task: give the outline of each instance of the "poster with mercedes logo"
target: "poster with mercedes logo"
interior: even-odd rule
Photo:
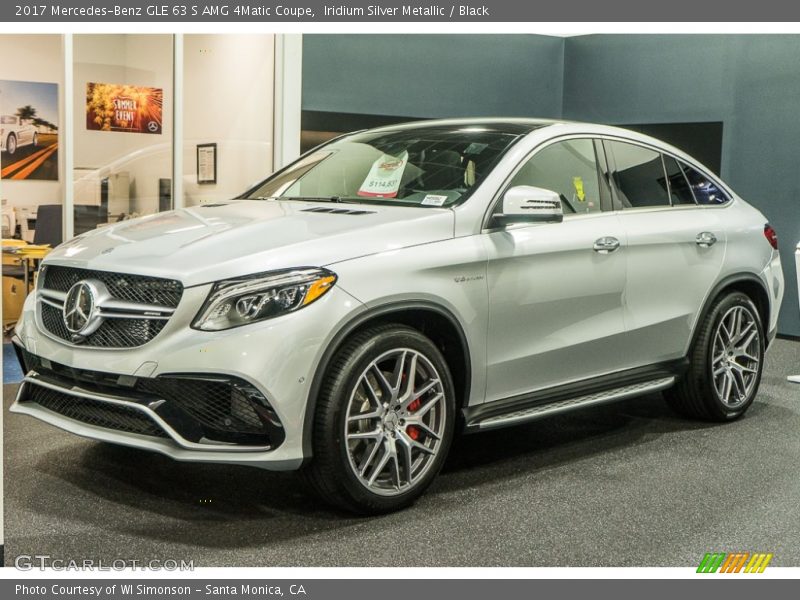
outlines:
[[[91,130],[113,132],[156,134],[162,134],[163,90],[158,88],[132,85],[88,82],[86,86],[86,129]]]

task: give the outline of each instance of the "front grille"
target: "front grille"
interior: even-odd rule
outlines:
[[[92,279],[97,280],[104,284],[114,299],[137,304],[162,306],[173,309],[177,308],[183,292],[183,285],[175,280],[67,267],[56,265],[45,265],[40,275],[42,288],[63,293],[67,293],[76,282]],[[127,348],[140,346],[150,341],[158,335],[167,323],[167,319],[141,318],[106,318],[96,331],[84,339],[75,340],[64,324],[61,309],[43,302],[39,302],[42,324],[46,330],[60,339],[90,347],[111,348]]]
[[[28,390],[24,401],[34,403],[44,408],[68,418],[90,425],[120,431],[154,437],[168,438],[167,434],[153,421],[137,409],[124,406],[71,395],[33,384],[27,384]]]
[[[94,347],[109,348],[123,348],[140,346],[153,339],[163,328],[166,324],[167,320],[133,319],[114,319],[110,318],[105,320],[99,329],[85,339],[81,345]],[[72,337],[64,324],[61,310],[50,305],[42,303],[41,307],[42,323],[49,332],[64,340],[71,341]]]
[[[177,308],[182,295],[183,287],[179,281],[168,279],[67,267],[56,265],[46,265],[39,276],[43,278],[42,287],[66,293],[77,282],[89,279],[95,279],[101,281],[107,288],[114,298],[134,303],[160,305],[171,308]]]
[[[26,371],[33,371],[44,380],[64,388],[76,387],[91,393],[102,394],[151,406],[158,416],[183,438],[194,443],[206,442],[275,448],[283,442],[285,433],[277,414],[261,392],[244,380],[233,377],[197,374],[166,375],[153,378],[136,377],[83,369],[78,369],[44,359],[20,348],[18,355]],[[92,400],[86,401],[115,408],[119,405]],[[130,409],[136,418],[150,420],[135,409]],[[81,418],[56,410],[60,414],[86,422]],[[30,384],[30,390],[49,389]]]

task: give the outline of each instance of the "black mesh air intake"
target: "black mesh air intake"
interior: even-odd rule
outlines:
[[[235,377],[200,374],[173,374],[152,378],[136,377],[70,367],[41,358],[19,347],[18,354],[25,370],[34,372],[46,382],[62,387],[84,390],[89,394],[105,395],[148,406],[179,435],[188,441],[198,443],[215,443],[275,448],[283,442],[285,433],[277,414],[261,392],[246,381]],[[73,412],[68,415],[62,408],[54,412],[86,422],[84,413]],[[119,405],[100,400],[86,399],[88,404],[115,407]],[[134,417],[150,421],[149,417],[135,408],[125,408],[134,413]],[[34,390],[48,389],[30,383],[25,389]],[[24,396],[21,401],[38,401],[32,397]],[[116,429],[121,428],[94,423]]]
[[[168,436],[153,420],[137,409],[68,394],[33,384],[26,384],[27,390],[24,400],[73,420],[98,427],[153,437],[167,438]]]

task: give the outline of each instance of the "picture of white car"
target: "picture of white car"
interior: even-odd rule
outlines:
[[[21,119],[17,116],[9,115],[0,115],[0,150],[7,152],[10,155],[14,155],[18,148],[30,145],[38,147],[38,133],[34,125],[28,120]]]
[[[88,438],[159,452],[178,460],[244,465],[275,470],[299,470],[324,501],[357,513],[375,514],[404,508],[421,495],[440,471],[454,436],[524,423],[566,411],[658,392],[683,416],[723,422],[740,418],[757,398],[767,348],[775,336],[784,287],[776,234],[763,215],[690,155],[651,137],[604,125],[527,119],[455,119],[390,126],[342,136],[309,152],[236,199],[151,215],[90,231],[59,246],[45,258],[35,292],[28,297],[13,340],[26,375],[11,409]]]

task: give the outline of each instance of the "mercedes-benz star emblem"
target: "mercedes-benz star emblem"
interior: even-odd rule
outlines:
[[[85,282],[78,282],[70,288],[65,299],[63,310],[63,320],[66,327],[72,334],[80,334],[86,329],[92,318],[95,306],[95,297],[91,286]]]

